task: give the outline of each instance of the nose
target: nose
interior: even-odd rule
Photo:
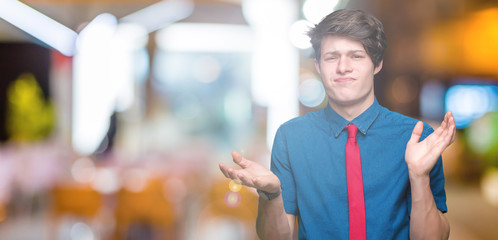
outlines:
[[[341,57],[338,62],[337,69],[337,73],[342,74],[348,73],[352,71],[351,64],[350,60],[346,57]]]

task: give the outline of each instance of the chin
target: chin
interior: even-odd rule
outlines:
[[[340,98],[334,98],[330,100],[334,102],[334,103],[344,105],[342,104],[347,105],[356,103],[360,101],[361,100],[357,98],[347,97],[342,97]]]
[[[341,98],[337,99],[338,98],[334,99],[330,99],[330,101],[337,105],[344,106],[352,106],[360,104],[366,101],[368,99],[364,98]]]

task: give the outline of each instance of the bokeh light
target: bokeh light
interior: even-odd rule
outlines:
[[[73,240],[94,240],[95,238],[94,233],[93,233],[91,228],[85,223],[81,222],[77,222],[71,227],[70,232],[70,239]]]
[[[75,49],[75,42],[78,34],[69,28],[20,1],[12,0],[2,0],[2,7],[0,10],[0,17],[21,29],[46,44],[56,49],[66,56],[73,56]]]
[[[224,114],[226,119],[230,125],[235,126],[240,126],[249,123],[251,119],[252,115],[251,110],[252,110],[251,99],[248,93],[242,90],[235,89],[227,92],[224,101]]]
[[[240,191],[242,187],[241,183],[235,180],[231,180],[229,183],[229,187],[230,191],[234,192],[238,192]]]
[[[495,207],[498,207],[498,168],[489,168],[484,174],[481,183],[481,189],[485,199],[489,203]]]
[[[141,169],[134,168],[132,169],[128,169],[123,172],[123,187],[127,190],[131,192],[140,192],[144,190],[147,185],[148,181],[148,171]]]
[[[306,18],[307,19],[311,22],[316,24],[316,23],[320,22],[321,19],[333,11],[337,7],[340,2],[340,0],[306,0],[303,5],[303,13]]]
[[[200,56],[194,61],[193,66],[193,70],[192,68],[194,78],[200,82],[204,83],[208,83],[216,81],[220,75],[221,69],[221,65],[219,61],[215,58],[212,56]]]
[[[445,105],[446,111],[452,111],[455,118],[455,121],[457,128],[465,128],[474,120],[484,115],[485,113],[498,110],[498,86],[490,85],[461,84],[459,85],[455,85],[449,88],[446,94],[445,101]]]
[[[187,187],[185,183],[182,179],[176,177],[172,177],[167,179],[164,183],[164,190],[165,196],[170,202],[175,203],[179,203],[183,201],[186,197],[188,193],[188,191]]]
[[[303,80],[299,86],[299,102],[305,106],[308,107],[316,107],[320,105],[326,99],[326,95],[325,90],[321,81],[317,79],[313,78]]]
[[[439,81],[429,81],[424,83],[421,90],[420,95],[420,111],[423,118],[433,120],[439,120],[444,114],[444,100],[446,89],[443,84]]]
[[[486,114],[476,120],[466,129],[465,134],[468,144],[469,148],[475,153],[484,161],[484,165],[491,167],[498,167],[498,111],[493,111]]]
[[[416,91],[418,82],[408,76],[399,76],[394,79],[391,86],[391,94],[396,102],[403,104],[407,104],[412,102],[417,98],[418,92]]]
[[[82,158],[77,159],[73,164],[71,168],[71,173],[73,177],[77,182],[84,183],[88,183],[94,180],[96,175],[96,171],[95,166],[93,162],[90,158],[86,157],[82,157]]]
[[[110,117],[114,110],[117,98],[118,89],[122,88],[124,83],[113,74],[110,67],[115,62],[113,48],[115,43],[114,36],[117,26],[117,19],[111,14],[105,13],[97,16],[82,30],[77,40],[77,52],[74,58],[73,65],[73,81],[72,85],[73,89],[72,99],[73,103],[72,112],[72,141],[73,147],[78,154],[88,155],[94,152],[98,147],[107,132],[110,122]]]
[[[236,207],[240,204],[241,200],[241,196],[239,192],[228,191],[225,195],[224,200],[226,205],[230,207]]]
[[[94,189],[104,194],[108,194],[115,193],[120,188],[120,184],[118,178],[118,174],[116,170],[111,168],[98,168],[96,172],[95,180],[93,181],[92,186]]]
[[[242,52],[251,51],[253,44],[253,37],[250,29],[247,25],[227,24],[203,23],[185,23],[176,23],[157,31],[155,40],[159,48],[166,51],[185,52],[201,52],[205,53],[222,52]]]
[[[299,20],[295,22],[294,22],[291,27],[289,33],[290,40],[292,44],[296,47],[300,49],[307,49],[311,47],[310,39],[307,35],[307,33],[314,25],[310,22],[306,20]]]
[[[201,103],[198,97],[192,94],[184,94],[179,96],[178,96],[174,99],[173,104],[173,111],[176,116],[180,119],[185,120],[185,121],[192,120],[200,116],[202,109]]]

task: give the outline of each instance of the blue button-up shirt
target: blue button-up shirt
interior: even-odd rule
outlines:
[[[381,106],[375,101],[367,110],[350,122],[339,115],[329,106],[323,109],[293,119],[281,125],[276,134],[272,152],[271,170],[279,177],[282,185],[282,195],[286,212],[298,216],[299,230],[299,239],[348,239],[348,204],[345,159],[345,148],[347,137],[345,126],[351,123],[358,127],[357,141],[360,149],[364,187],[367,239],[409,239],[409,218],[411,207],[410,185],[407,166],[404,158],[406,146],[417,120],[391,111]],[[438,209],[443,212],[447,211],[442,161],[440,157],[430,174],[432,192]],[[424,123],[423,139],[434,131],[430,126]]]

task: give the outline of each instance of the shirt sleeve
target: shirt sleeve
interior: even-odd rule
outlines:
[[[277,131],[274,141],[272,149],[271,158],[271,170],[279,179],[281,183],[282,189],[282,193],[284,208],[286,212],[298,216],[298,211],[296,193],[296,187],[294,178],[290,162],[288,150],[285,136],[284,131],[282,125]]]

